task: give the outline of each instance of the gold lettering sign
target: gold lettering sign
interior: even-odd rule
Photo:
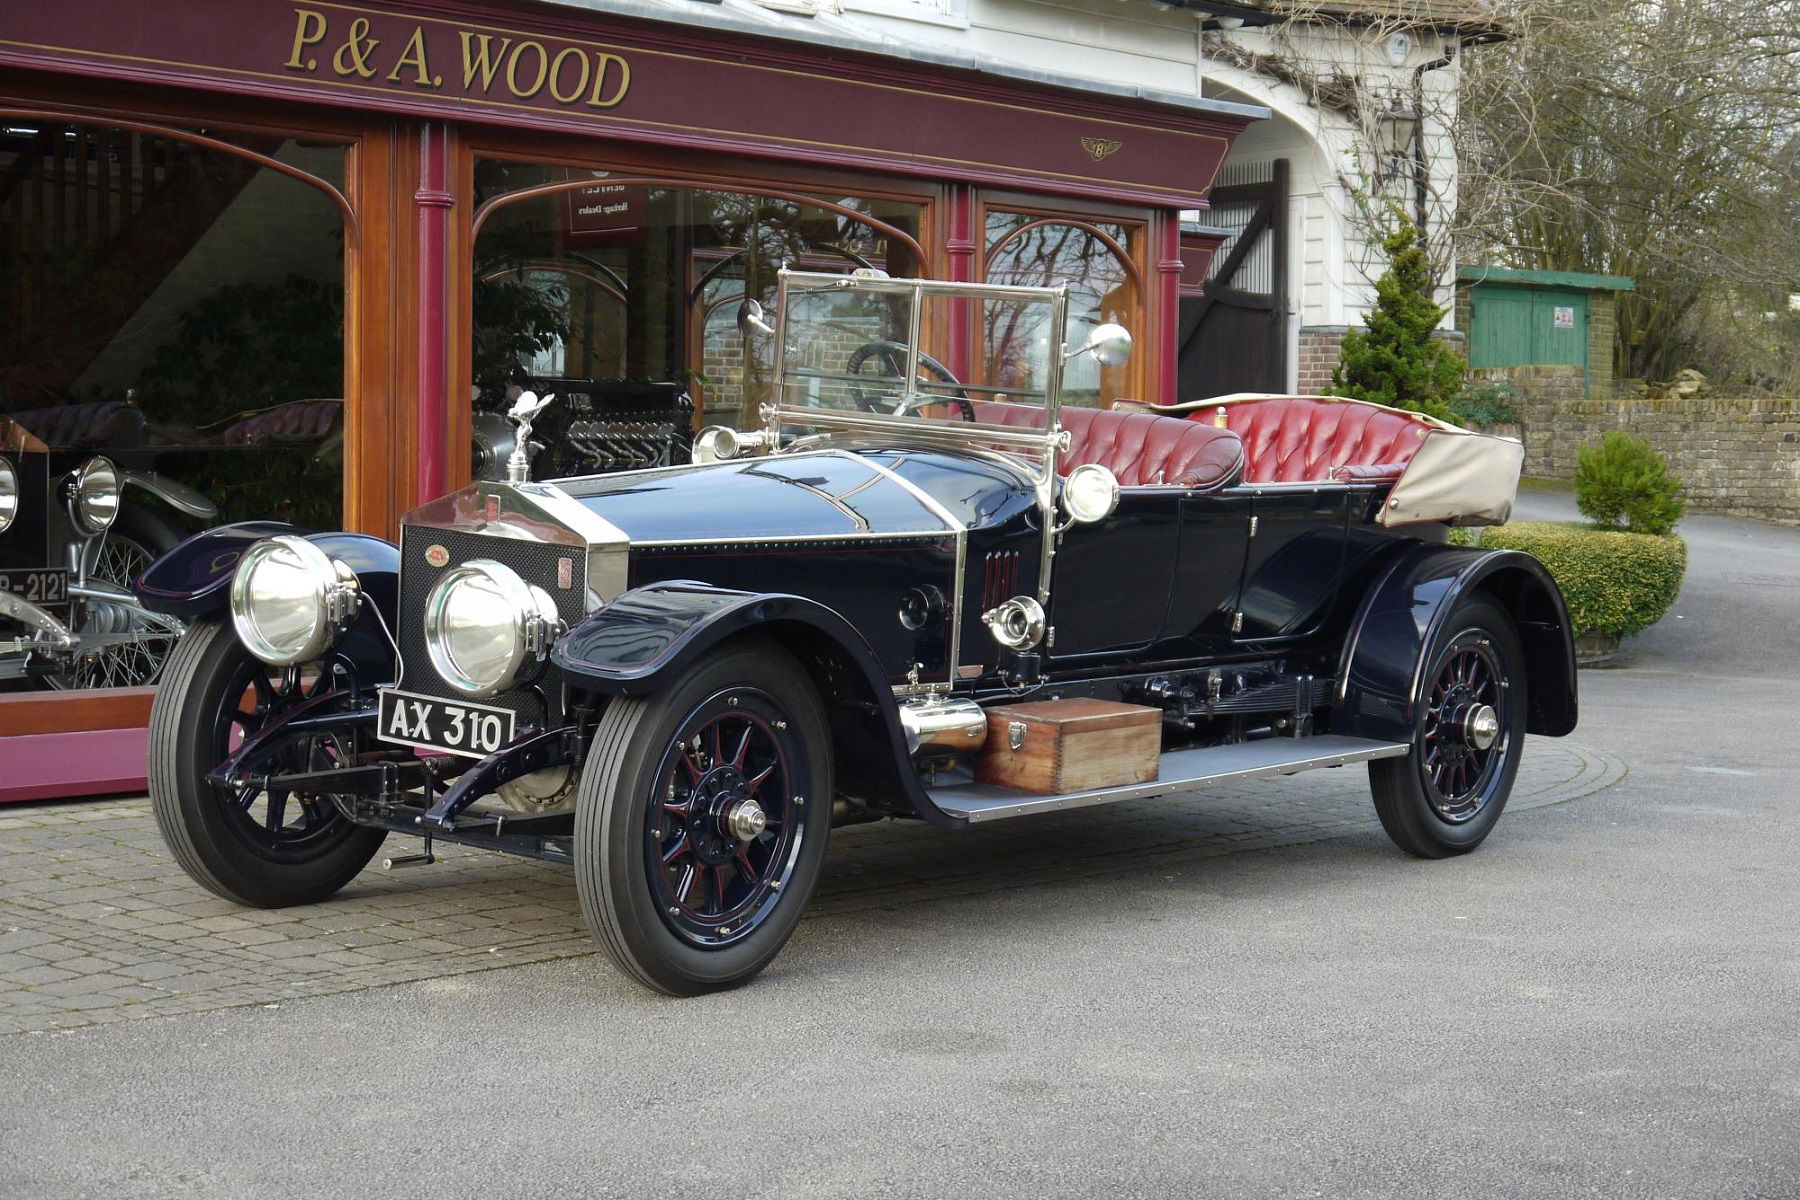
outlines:
[[[567,108],[610,109],[624,102],[631,86],[631,65],[622,55],[585,46],[492,33],[417,23],[403,36],[377,36],[368,17],[339,18],[336,26],[325,10],[297,7],[290,55],[282,65],[287,71],[353,81],[378,81],[394,87],[441,91],[447,81],[440,64],[454,62],[452,80],[460,79],[461,93],[527,102],[544,96]]]

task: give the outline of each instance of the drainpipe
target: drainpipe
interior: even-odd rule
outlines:
[[[1420,116],[1413,140],[1415,223],[1419,230],[1422,249],[1428,247],[1429,162],[1425,147],[1425,140],[1427,124],[1423,77],[1425,73],[1445,67],[1454,62],[1460,41],[1453,36],[1445,39],[1442,56],[1416,67],[1412,77],[1412,95],[1413,111]]]

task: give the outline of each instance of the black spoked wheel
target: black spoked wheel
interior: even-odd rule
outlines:
[[[746,642],[703,661],[665,690],[645,700],[614,699],[603,717],[584,771],[577,813],[577,881],[585,916],[611,958],[642,983],[668,994],[692,995],[742,984],[769,963],[789,937],[816,884],[830,828],[831,767],[828,726],[811,680],[791,656],[772,646]]]
[[[1522,756],[1526,689],[1519,639],[1508,615],[1489,599],[1481,598],[1460,603],[1426,658],[1411,755],[1370,763],[1371,783],[1378,814],[1389,836],[1400,848],[1422,857],[1439,858],[1471,851],[1489,835],[1508,798]]]
[[[355,730],[309,732],[273,739],[240,765],[239,784],[213,784],[207,775],[276,717],[296,705],[329,694],[340,679],[325,664],[273,669],[248,654],[222,621],[211,619],[192,625],[169,659],[168,676],[152,704],[148,769],[151,798],[160,831],[182,868],[202,886],[228,900],[260,908],[312,903],[336,892],[366,865],[385,837],[384,831],[359,826],[346,817],[327,793],[268,789],[255,781],[268,776],[333,768],[356,757],[363,734]]]

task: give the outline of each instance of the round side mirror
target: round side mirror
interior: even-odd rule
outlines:
[[[1084,346],[1084,350],[1092,353],[1097,362],[1106,367],[1119,367],[1129,359],[1133,345],[1132,335],[1124,326],[1108,323],[1096,327],[1092,330]]]
[[[741,334],[748,339],[754,334],[773,335],[774,329],[765,317],[763,308],[756,299],[748,299],[740,305],[737,322]]]
[[[1082,524],[1090,524],[1103,520],[1115,511],[1120,499],[1120,485],[1111,470],[1101,464],[1084,464],[1073,469],[1063,482],[1062,504],[1071,521]]]

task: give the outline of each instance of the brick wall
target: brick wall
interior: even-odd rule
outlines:
[[[1589,365],[1591,377],[1591,396],[1601,398],[1615,396],[1614,361],[1614,349],[1617,321],[1616,294],[1609,292],[1590,293]]]
[[[1296,389],[1296,395],[1320,395],[1329,387],[1333,374],[1339,363],[1343,338],[1350,328],[1343,326],[1315,326],[1301,328],[1299,335],[1299,360]],[[1467,352],[1463,334],[1458,330],[1436,330],[1433,336],[1448,343],[1457,354],[1466,356]]]
[[[1598,442],[1607,431],[1622,430],[1643,438],[1667,457],[1671,470],[1683,481],[1689,509],[1800,525],[1800,399],[1702,399],[1582,398],[1582,373],[1577,367],[1522,367],[1481,373],[1506,376],[1520,392],[1527,474],[1566,480],[1573,476],[1580,447]]]
[[[1343,338],[1348,328],[1344,326],[1310,326],[1299,330],[1297,394],[1302,395],[1320,394],[1330,384],[1333,372],[1338,363]]]

